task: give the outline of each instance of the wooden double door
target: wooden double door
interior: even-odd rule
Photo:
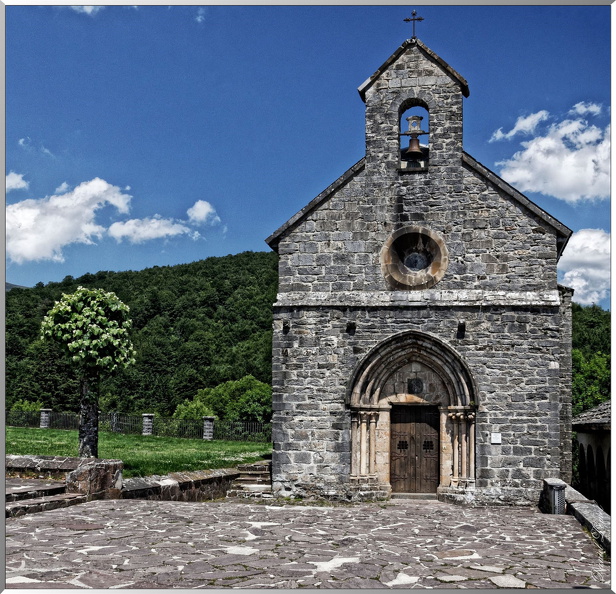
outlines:
[[[439,482],[439,411],[437,406],[393,406],[391,411],[390,482],[393,492],[412,493],[436,493]]]

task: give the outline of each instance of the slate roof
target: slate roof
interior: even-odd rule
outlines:
[[[573,428],[590,425],[595,425],[593,426],[601,425],[608,429],[611,427],[611,401],[609,400],[591,409],[587,410],[573,418],[572,422]]]

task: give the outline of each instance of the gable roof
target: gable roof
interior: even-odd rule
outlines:
[[[536,215],[548,225],[554,229],[557,237],[558,259],[560,257],[572,233],[570,229],[550,215],[521,193],[511,186],[496,174],[481,164],[464,151],[462,157],[462,163],[466,164],[469,168],[498,188],[519,204]],[[329,186],[273,233],[264,241],[276,252],[279,243],[283,236],[295,226],[304,220],[331,196],[351,180],[365,168],[365,156]]]
[[[378,70],[357,89],[361,97],[365,102],[365,95],[367,91],[394,62],[410,47],[417,47],[430,58],[440,65],[442,69],[460,84],[461,90],[464,96],[468,97],[470,93],[467,81],[441,58],[426,46],[418,38],[412,38],[405,41],[383,64]]]
[[[331,184],[310,202],[273,233],[264,241],[275,251],[277,251],[279,241],[286,232],[306,218],[311,212],[315,210],[333,194],[345,185],[365,168],[365,156],[335,181]]]

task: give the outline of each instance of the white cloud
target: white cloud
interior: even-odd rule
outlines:
[[[76,12],[89,15],[90,16],[94,16],[104,8],[104,6],[69,6],[69,8]]]
[[[202,23],[205,21],[205,17],[206,11],[205,7],[200,7],[197,11],[197,15],[194,20],[198,23]]]
[[[190,208],[186,211],[189,217],[189,221],[194,224],[202,224],[207,222],[211,224],[216,224],[221,222],[213,206],[208,202],[203,200],[199,200]]]
[[[66,183],[68,182],[63,182],[59,187],[55,189],[54,193],[57,194],[62,194],[66,192],[70,189],[70,186]]]
[[[7,257],[12,261],[19,264],[29,261],[48,260],[60,262],[64,261],[63,248],[74,243],[93,244],[94,240],[103,236],[105,229],[94,222],[96,211],[107,205],[113,205],[120,213],[127,214],[132,196],[122,193],[120,189],[99,178],[84,182],[69,192],[40,199],[30,199],[6,206],[6,245]]]
[[[30,137],[26,137],[18,139],[18,145],[23,149],[29,152],[32,152],[37,150],[34,146]],[[38,149],[42,153],[50,157],[55,158],[55,155],[48,149],[44,145],[40,144]]]
[[[23,174],[18,174],[12,171],[6,176],[6,192],[8,192],[17,189],[27,189],[29,186],[29,182],[23,179]]]
[[[149,240],[171,237],[185,234],[195,239],[200,235],[181,223],[155,215],[155,216],[142,219],[133,219],[123,222],[117,222],[112,224],[108,230],[108,234],[119,242],[126,239],[131,243],[142,243]]]
[[[607,199],[610,194],[610,129],[609,125],[602,129],[581,118],[571,118],[550,124],[547,128],[533,138],[520,143],[523,148],[507,160],[496,163],[500,168],[500,176],[521,191],[536,192],[552,196],[570,203],[575,203],[582,200]],[[579,113],[596,114],[598,105],[578,103],[572,111]],[[530,121],[528,130],[535,130]],[[536,123],[542,122],[544,118],[539,118]],[[503,138],[510,135],[501,133]]]
[[[585,305],[596,303],[608,297],[610,289],[610,234],[601,229],[583,229],[572,234],[558,265],[559,274],[561,278],[561,283],[575,290],[573,301]]]
[[[578,115],[580,116],[591,115],[595,116],[601,114],[602,110],[602,106],[597,104],[585,102],[580,102],[573,106],[573,108],[569,112],[570,115]]]
[[[514,126],[509,132],[503,133],[501,128],[494,132],[489,142],[505,139],[510,139],[518,134],[528,135],[533,133],[539,123],[545,120],[549,117],[549,112],[542,110],[538,112],[525,117],[519,117]]]

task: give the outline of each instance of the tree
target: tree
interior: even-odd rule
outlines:
[[[98,457],[98,395],[101,376],[110,374],[135,362],[134,351],[129,335],[131,324],[129,317],[129,308],[113,293],[101,290],[80,287],[73,293],[63,295],[48,312],[41,325],[41,335],[44,340],[54,340],[60,345],[76,368],[80,386],[79,457]]]
[[[258,380],[251,375],[247,375],[239,380],[225,382],[213,388],[206,388],[198,391],[192,402],[187,400],[176,409],[177,415],[184,415],[179,418],[191,418],[187,416],[193,411],[195,416],[200,415],[203,408],[210,411],[222,421],[269,422],[272,415],[272,390],[270,386]]]
[[[599,352],[585,354],[582,350],[572,349],[572,366],[573,370],[572,385],[572,412],[574,416],[594,407],[610,398],[611,388],[610,365],[610,355]]]

